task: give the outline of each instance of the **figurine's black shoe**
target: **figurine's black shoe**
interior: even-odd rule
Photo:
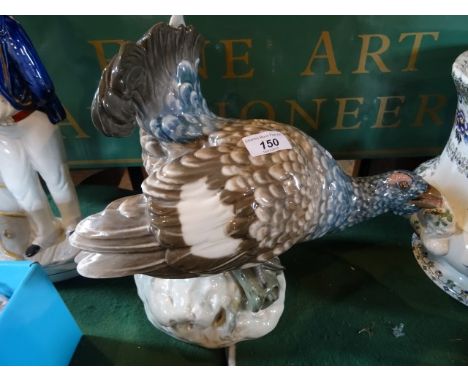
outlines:
[[[37,245],[33,244],[26,249],[25,254],[26,257],[31,257],[37,254],[41,249],[41,247]]]

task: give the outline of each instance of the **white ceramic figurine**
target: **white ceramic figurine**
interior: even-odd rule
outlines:
[[[2,193],[0,210],[6,212],[3,217],[11,219],[2,223],[10,227],[2,231],[2,240],[8,239],[8,234],[16,237],[17,257],[27,256],[45,265],[67,262],[72,263],[76,251],[68,245],[67,236],[72,233],[81,216],[76,193],[67,167],[62,139],[56,124],[65,118],[66,113],[55,93],[53,85],[31,42],[19,23],[10,17],[0,15],[0,66],[5,69],[0,74],[0,173],[5,189]],[[46,195],[38,177],[38,172],[46,184],[61,214],[61,220],[54,217]],[[13,212],[19,219],[23,213],[27,216],[30,226],[12,227]],[[29,231],[29,236],[24,240]]]

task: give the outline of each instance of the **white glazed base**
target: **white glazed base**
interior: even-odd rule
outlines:
[[[54,253],[62,260],[53,261],[50,263],[46,263],[42,260],[40,255],[37,255],[31,258],[14,259],[1,253],[0,254],[0,261],[25,260],[25,261],[38,262],[47,274],[52,282],[58,282],[70,279],[79,275],[76,269],[76,264],[74,260],[76,253],[76,249],[68,245],[68,241],[65,241],[54,247],[48,249],[52,249],[44,254],[46,258],[49,257],[50,253]]]
[[[244,309],[241,305],[242,293],[238,285],[229,273],[217,275],[187,279],[161,279],[139,274],[134,276],[139,296],[143,302],[148,319],[155,327],[178,339],[205,347],[210,348],[228,347],[244,340],[259,338],[267,334],[275,328],[283,312],[285,295],[286,283],[283,272],[278,277],[280,289],[278,300],[269,307],[256,313]]]
[[[443,205],[431,215],[420,212],[417,217],[412,217],[413,226],[418,235],[413,235],[413,252],[418,262],[426,273],[442,290],[462,303],[468,306],[468,134],[468,50],[457,57],[452,67],[452,75],[457,91],[458,101],[451,133],[447,143],[441,155],[419,166],[415,171],[442,194],[444,201]]]
[[[468,307],[468,277],[454,268],[450,259],[446,256],[435,256],[430,254],[425,248],[417,234],[413,234],[412,241],[413,253],[418,263],[430,279],[440,288],[449,295]]]
[[[0,248],[0,261],[27,260],[40,263],[52,282],[56,282],[65,280],[78,276],[76,269],[77,265],[74,260],[79,251],[70,245],[67,237],[63,233],[58,239],[56,243],[50,247],[42,250],[36,255],[30,258],[23,257],[17,253],[24,253],[26,246],[30,241],[29,230],[29,221],[25,218],[14,218],[14,220],[23,221],[22,227],[24,231],[19,230],[13,231],[11,221],[8,225],[11,234],[16,236],[11,239],[16,245],[16,254],[9,251],[5,248],[5,244],[11,243],[4,243],[5,238],[2,236],[2,245]],[[2,227],[3,220],[0,217],[0,227]]]
[[[79,251],[69,244],[68,238],[64,237],[62,238],[64,239],[57,244],[42,251],[37,255],[32,257],[31,260],[39,262],[42,266],[48,275],[50,280],[53,282],[57,282],[62,281],[76,277],[78,273],[76,269],[77,265],[74,260]]]

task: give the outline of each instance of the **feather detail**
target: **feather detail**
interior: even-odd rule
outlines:
[[[331,171],[323,168],[321,160],[323,153],[314,148],[314,141],[291,126],[264,120],[245,121],[219,119],[216,130],[205,139],[193,142],[191,150],[169,160],[159,162],[142,185],[144,195],[119,200],[109,205],[104,212],[85,219],[77,228],[72,238],[72,244],[88,253],[80,262],[87,263],[87,269],[98,266],[106,274],[113,271],[103,269],[106,262],[110,268],[121,268],[120,272],[133,271],[166,277],[207,275],[239,268],[245,265],[267,261],[284,252],[311,232],[318,231],[320,218],[314,211],[326,204],[324,190],[329,181],[325,174]],[[243,137],[269,130],[282,132],[291,143],[293,149],[280,151],[260,157],[251,157],[242,142]],[[132,256],[135,256],[135,268],[129,267]],[[146,136],[148,146],[151,139]],[[143,267],[146,260],[148,268]]]
[[[137,124],[162,142],[186,142],[210,133],[215,129],[212,120],[215,116],[210,112],[202,95],[198,75],[199,51],[203,39],[193,28],[182,25],[175,27],[160,22],[150,29],[137,43],[127,42],[122,45],[117,55],[112,59],[103,72],[100,83],[92,104],[92,119],[95,126],[107,136],[128,136]]]

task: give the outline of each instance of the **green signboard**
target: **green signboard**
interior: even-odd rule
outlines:
[[[451,78],[451,64],[460,53],[468,49],[468,16],[186,16],[186,22],[195,26],[207,39],[201,57],[200,73],[203,92],[213,112],[224,116],[239,118],[268,118],[295,125],[315,138],[338,158],[363,158],[426,155],[436,155],[441,151],[450,132],[456,101],[456,94]],[[54,80],[57,91],[69,114],[68,120],[60,125],[71,166],[140,165],[140,149],[137,130],[129,139],[105,138],[93,128],[90,117],[90,105],[103,67],[124,40],[137,40],[156,22],[169,20],[167,16],[17,16],[29,34]]]

